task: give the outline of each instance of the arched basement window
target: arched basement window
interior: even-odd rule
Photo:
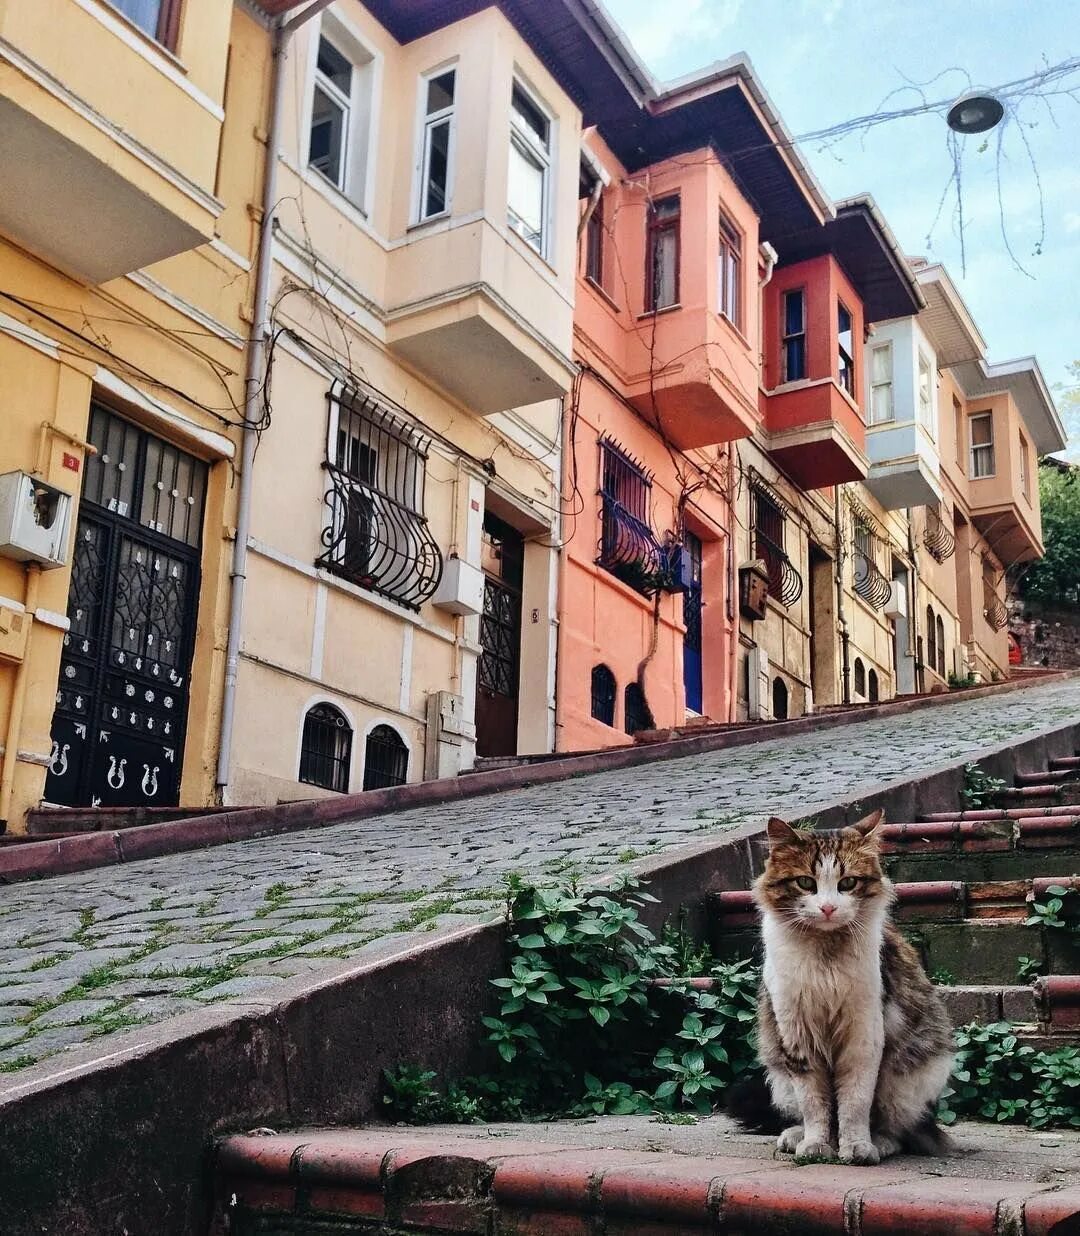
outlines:
[[[857,695],[865,697],[866,693],[866,674],[864,664],[860,657],[855,659],[854,666],[854,690]]]
[[[774,719],[781,720],[788,718],[788,689],[783,679],[778,676],[773,680],[772,693],[772,714]]]
[[[313,706],[305,716],[302,737],[299,776],[300,782],[343,793],[348,790],[352,739],[352,730],[347,719],[339,709],[328,703],[320,703]]]
[[[879,702],[879,682],[877,673],[872,667],[868,674],[868,698],[870,702]]]
[[[399,734],[390,725],[380,724],[371,729],[366,741],[363,786],[364,791],[391,787],[405,784],[408,770],[408,749]]]
[[[937,666],[938,675],[944,678],[946,674],[946,662],[944,625],[942,617],[939,614],[936,619]]]
[[[591,677],[591,716],[608,726],[614,726],[616,694],[616,682],[613,672],[605,665],[601,664],[593,667]]]
[[[926,610],[927,652],[927,663],[932,671],[937,671],[938,665],[936,631],[935,616],[932,607],[928,605]]]

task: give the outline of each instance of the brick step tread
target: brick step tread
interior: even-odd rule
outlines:
[[[26,812],[27,834],[30,840],[45,840],[87,832],[100,832],[165,823],[218,814],[239,809],[235,807],[208,806],[152,808],[139,807],[108,807],[36,808]]]
[[[921,822],[959,822],[982,821],[1080,815],[1080,807],[1073,804],[1061,804],[1050,806],[1035,805],[1017,808],[986,808],[934,813],[929,813],[921,817]]]
[[[1054,771],[1062,769],[1069,769],[1080,770],[1080,755],[1074,755],[1074,756],[1058,757],[1051,758],[1048,762],[1050,770]]]
[[[1017,786],[1056,785],[1076,778],[1080,773],[1080,767],[1065,767],[1067,768],[1052,769],[1044,772],[1028,773],[1015,773],[1015,782]]]
[[[1015,849],[1059,849],[1080,846],[1080,813],[1000,817],[972,820],[936,820],[886,824],[880,830],[882,850],[885,855],[949,852],[962,854]]]
[[[346,1129],[229,1137],[218,1147],[218,1196],[231,1201],[238,1232],[261,1230],[274,1214],[281,1229],[292,1215],[306,1225],[324,1215],[341,1233],[418,1230],[434,1233],[515,1233],[519,1236],[602,1231],[612,1236],[634,1233],[809,1232],[825,1233],[962,1232],[972,1236],[1045,1236],[1080,1210],[1080,1185],[940,1174],[933,1159],[900,1158],[873,1168],[824,1164],[802,1165],[761,1157],[763,1139],[743,1139],[733,1147],[743,1154],[699,1155],[616,1149],[595,1149],[572,1144],[572,1129],[562,1143],[530,1139],[527,1125],[519,1137],[500,1135],[497,1139],[438,1131],[425,1136],[395,1129]],[[255,1224],[245,1229],[245,1216],[255,1216]]]

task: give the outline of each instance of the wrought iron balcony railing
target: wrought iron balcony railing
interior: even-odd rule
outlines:
[[[854,552],[853,565],[853,584],[856,592],[876,610],[881,610],[891,595],[891,586],[890,582],[867,555],[857,547]]]
[[[790,606],[801,598],[804,586],[802,576],[792,563],[785,551],[770,538],[759,530],[754,533],[755,557],[765,562],[769,578],[769,593],[785,606]]]
[[[648,525],[632,514],[620,502],[603,493],[601,533],[597,563],[634,589],[646,595],[654,594],[663,586],[664,556],[662,548]]]
[[[927,513],[926,526],[923,537],[923,543],[929,553],[940,563],[944,562],[955,553],[956,543],[953,534],[949,531],[936,512],[928,508]]]
[[[415,610],[437,590],[443,571],[443,557],[429,529],[426,518],[374,488],[362,484],[337,467],[325,465],[331,483],[325,498],[330,517],[321,537],[325,549],[315,563],[353,583],[378,593]]]
[[[1008,612],[1006,607],[996,595],[987,594],[984,598],[984,613],[986,620],[993,630],[998,631],[1004,629],[1008,624]]]

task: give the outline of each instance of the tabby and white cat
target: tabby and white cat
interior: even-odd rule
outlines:
[[[769,854],[764,872],[754,884],[754,896],[762,915],[764,963],[758,1013],[758,1050],[767,1073],[773,1108],[793,1123],[780,1134],[777,1147],[800,1158],[835,1157],[849,1163],[872,1164],[902,1149],[927,1153],[943,1152],[949,1145],[933,1114],[954,1062],[951,1028],[941,997],[926,976],[916,952],[889,919],[895,891],[882,870],[876,831],[884,816],[879,810],[851,827],[830,833],[799,832],[777,817],[768,821]]]

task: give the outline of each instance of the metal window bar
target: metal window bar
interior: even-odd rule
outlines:
[[[299,778],[301,782],[341,793],[347,792],[352,740],[352,731],[345,716],[334,706],[324,703],[313,706],[305,716],[302,739]]]
[[[393,727],[384,724],[373,727],[366,740],[363,785],[365,791],[398,786],[406,783],[408,769],[408,750],[403,740]]]
[[[647,522],[647,513],[650,483],[644,471],[609,442],[601,442],[601,533],[597,563],[633,588],[646,595],[656,591],[663,566],[662,549]]]
[[[982,559],[984,596],[984,615],[988,624],[996,631],[1004,629],[1008,624],[1008,610],[998,595],[998,585],[1004,578],[1004,572],[999,573],[984,555]]]
[[[411,426],[367,393],[335,389],[330,396],[331,424],[335,426],[333,446],[325,466],[330,481],[325,499],[330,515],[321,537],[324,550],[315,564],[415,610],[435,593],[443,573],[443,558],[423,512],[427,440],[414,432]]]
[[[624,693],[624,726],[626,734],[633,734],[639,731],[654,728],[654,721],[644,693],[642,689],[637,682],[631,682],[626,687]]]
[[[878,568],[875,560],[878,555],[878,539],[868,525],[856,516],[853,523],[853,584],[855,591],[875,609],[881,611],[891,595],[891,583]]]
[[[787,607],[799,600],[803,591],[803,578],[791,562],[784,549],[785,511],[762,487],[755,486],[752,490],[754,545],[754,557],[765,562],[768,573],[770,594]]]
[[[926,509],[926,524],[923,536],[923,543],[929,553],[940,563],[944,562],[954,554],[956,546],[955,537],[949,530],[936,511],[931,508]]]
[[[591,675],[591,717],[610,727],[614,725],[616,696],[616,681],[613,673],[605,664],[593,667]]]

